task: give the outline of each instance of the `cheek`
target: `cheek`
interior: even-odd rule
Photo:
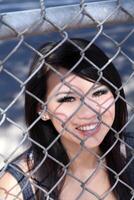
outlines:
[[[60,121],[65,122],[69,120],[75,113],[79,106],[78,103],[68,103],[59,105],[58,103],[58,105],[54,103],[50,105],[48,105],[48,110],[51,114],[51,119],[57,118]]]
[[[114,98],[112,97],[110,97],[104,101],[101,105],[101,111],[102,115],[106,115],[104,116],[108,115],[109,118],[110,116],[111,120],[114,120],[115,116],[115,105]]]
[[[53,117],[54,118],[58,118],[56,119],[60,121],[58,122],[62,122],[60,123],[65,122],[66,122],[67,118],[68,120],[68,115],[63,112],[55,112],[55,113]]]
[[[55,112],[54,115],[51,115],[50,118],[54,126],[58,133],[62,133],[64,129],[64,128],[67,124],[68,127],[68,121],[70,124],[69,116],[67,114],[60,112]]]
[[[52,110],[48,109],[48,112],[49,110],[51,114],[49,115],[50,119],[52,122],[55,128],[58,132],[62,132],[61,131],[68,120],[70,116],[70,113],[68,112],[64,109],[58,108],[60,109],[56,109]]]

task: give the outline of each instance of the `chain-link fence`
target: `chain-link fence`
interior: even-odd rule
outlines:
[[[134,11],[134,1],[112,0],[93,2],[79,1],[78,4],[72,5],[59,6],[47,8],[45,1],[39,0],[40,9],[5,13],[0,13],[0,37],[1,41],[0,80],[1,100],[0,105],[1,147],[4,146],[0,151],[0,165],[1,169],[0,192],[0,199],[55,199],[68,200],[79,199],[84,200],[89,199],[93,200],[102,199],[110,200],[119,199],[123,200],[134,199],[133,153],[134,141],[133,129],[134,107],[133,102],[134,98],[133,85],[134,81],[133,40],[134,31],[133,27]],[[25,110],[27,126],[26,126],[22,117],[22,123],[16,119],[23,115],[24,107],[24,94],[25,96]],[[19,54],[23,63],[26,58],[25,69],[17,60]],[[27,65],[30,59],[31,72],[27,78],[28,70]],[[3,52],[3,46],[7,46],[6,55]],[[39,49],[38,47],[44,43],[47,43]],[[126,106],[128,111],[128,119],[127,119]],[[31,37],[35,38],[32,44]],[[122,79],[122,84],[120,83],[120,75]],[[103,52],[96,46],[100,46]],[[86,40],[77,38],[86,38]],[[115,69],[112,63],[115,63]],[[119,71],[119,76],[116,69]],[[12,66],[10,63],[12,59]]]

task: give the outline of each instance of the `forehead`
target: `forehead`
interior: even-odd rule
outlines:
[[[60,69],[59,71],[61,74],[62,75],[61,77],[55,73],[53,73],[48,77],[47,84],[47,96],[48,96],[54,93],[55,92],[69,91],[71,87],[72,88],[75,90],[76,90],[81,93],[85,93],[92,88],[94,85],[97,86],[101,84],[94,84],[93,82],[89,81],[86,80],[72,73],[69,74],[64,80],[65,81],[61,81],[62,76],[65,76],[68,71],[64,69]]]

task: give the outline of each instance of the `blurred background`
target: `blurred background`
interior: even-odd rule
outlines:
[[[24,114],[24,94],[22,93],[16,102],[11,108],[7,110],[5,121],[1,115],[0,120],[0,158],[1,160],[6,157],[13,153],[15,149],[17,155],[26,149],[29,145],[27,138],[24,138],[23,131],[25,129]],[[134,68],[134,34],[130,34],[132,35],[122,44],[122,49],[125,53],[130,59],[129,59],[121,54],[114,60],[114,62],[121,75],[124,86],[126,97],[128,103],[129,119],[132,119],[127,126],[127,131],[132,133],[134,129],[134,122],[132,117],[134,112]],[[18,50],[4,63],[4,68],[9,71],[17,77],[22,82],[26,80],[33,52],[22,43]],[[0,109],[5,110],[21,90],[20,83],[13,78],[2,70],[0,73]],[[0,0],[0,13],[10,12],[15,11],[27,10],[40,8],[40,4],[39,0]],[[104,32],[119,43],[124,40],[133,28],[133,23],[128,24],[114,25],[104,26]],[[43,42],[57,40],[61,39],[61,35],[58,33],[44,33],[44,35],[35,36],[31,36],[25,37],[25,41],[27,42],[35,48],[38,48]],[[107,39],[102,33],[95,42],[98,45],[106,52],[109,57],[113,56],[117,50],[117,49],[111,40]],[[90,40],[97,34],[97,29],[88,27],[90,28],[79,29],[67,31],[70,38],[71,37],[79,37],[86,38]],[[19,40],[15,39],[11,39],[13,40],[0,41],[0,60],[4,60],[5,58],[12,50],[17,44]],[[63,5],[69,5],[79,3],[79,0],[45,0],[46,7],[51,7]],[[84,2],[95,2],[90,0]],[[129,76],[132,76],[130,80],[128,82]],[[4,123],[1,122],[4,120]],[[20,147],[20,143],[22,144]]]

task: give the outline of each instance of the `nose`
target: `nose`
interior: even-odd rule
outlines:
[[[83,106],[82,104],[77,113],[77,117],[80,119],[86,119],[90,120],[88,119],[98,118],[100,117],[101,109],[101,107],[99,103],[91,99],[89,101],[89,99],[85,101],[84,99]]]

